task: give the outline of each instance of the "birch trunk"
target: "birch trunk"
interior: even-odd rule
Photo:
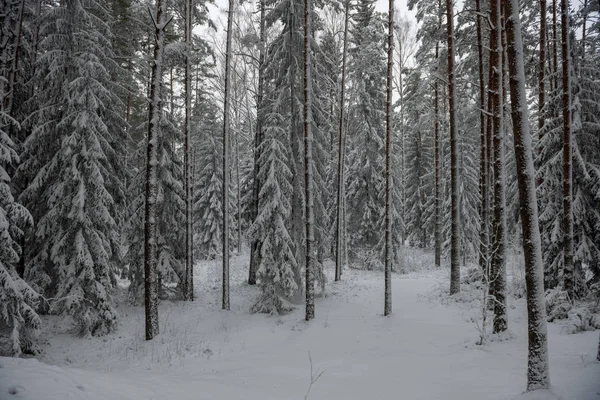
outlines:
[[[459,184],[458,167],[459,169],[458,150],[458,135],[456,123],[456,105],[454,59],[455,59],[454,41],[453,0],[446,0],[447,34],[448,56],[448,80],[450,139],[451,144],[450,148],[451,170],[451,266],[450,289],[450,295],[460,292],[460,228]]]
[[[345,157],[344,134],[344,117],[345,95],[345,77],[346,69],[347,41],[349,18],[349,6],[350,0],[345,0],[343,45],[341,79],[340,98],[339,123],[338,154],[337,191],[337,215],[336,238],[336,258],[335,281],[340,281],[342,272],[342,256],[343,224],[344,190],[344,165]]]
[[[156,5],[155,34],[155,43],[150,85],[149,118],[147,144],[147,157],[145,203],[145,221],[144,228],[145,232],[144,247],[145,320],[146,330],[146,340],[152,340],[159,332],[158,309],[157,249],[156,211],[157,195],[157,172],[158,160],[157,153],[161,104],[160,89],[162,78],[163,56],[165,43],[166,17],[166,3],[162,0],[157,0]]]
[[[523,47],[519,15],[519,0],[503,0],[507,17],[506,26],[510,82],[511,110],[513,124],[514,144],[518,183],[525,263],[528,321],[528,357],[527,390],[546,389],[550,387],[548,362],[546,316],[544,292],[541,241],[539,227],[535,177],[530,130],[527,112]]]
[[[316,253],[318,246],[314,246],[314,217],[313,194],[313,170],[312,147],[313,136],[312,133],[312,110],[311,97],[312,93],[310,41],[312,36],[312,29],[311,25],[312,15],[312,9],[311,0],[304,0],[304,119],[305,193],[306,219],[305,223],[306,227],[305,274],[306,308],[305,319],[308,321],[314,318],[315,311],[314,298],[314,265]]]
[[[568,294],[571,301],[574,301],[574,280],[573,257],[573,216],[572,193],[572,132],[571,109],[571,80],[570,53],[568,13],[568,0],[561,0],[561,39],[562,61],[562,105],[563,127],[563,243],[563,283],[564,289]]]
[[[232,44],[232,31],[234,0],[229,0],[226,39],[225,70],[224,104],[223,127],[223,178],[222,201],[223,212],[222,235],[222,309],[226,310],[230,310],[229,275],[229,191],[230,182],[229,159],[230,113],[230,81],[232,52],[231,48]]]

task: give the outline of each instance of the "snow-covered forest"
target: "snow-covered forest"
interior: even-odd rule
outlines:
[[[301,0],[218,1],[206,0],[0,0],[0,398],[47,399],[238,399],[366,399],[596,399],[600,393],[600,106],[600,1],[431,0]]]

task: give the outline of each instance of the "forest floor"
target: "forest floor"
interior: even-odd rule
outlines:
[[[542,399],[600,400],[600,363],[595,360],[598,338],[598,331],[566,335],[560,324],[548,324],[552,392],[521,394],[525,389],[527,342],[525,299],[509,299],[510,338],[477,345],[479,308],[468,302],[444,301],[435,289],[447,285],[448,270],[429,271],[393,276],[393,316],[383,317],[383,277],[381,272],[346,270],[340,283],[333,283],[333,266],[328,264],[327,274],[330,279],[326,294],[316,299],[316,319],[306,324],[302,305],[286,316],[252,315],[249,309],[259,289],[245,284],[248,255],[234,256],[231,265],[231,312],[220,310],[220,267],[218,262],[198,263],[195,277],[197,298],[191,303],[162,301],[159,309],[161,334],[151,342],[145,342],[143,308],[119,303],[121,321],[117,332],[100,338],[79,338],[74,336],[65,320],[57,317],[46,317],[46,350],[38,359],[0,358],[0,399],[62,400],[66,399],[113,400],[132,400],[243,399],[247,400],[326,399],[374,400],[379,399],[433,400]]]

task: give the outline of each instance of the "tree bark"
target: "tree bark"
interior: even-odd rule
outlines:
[[[191,39],[192,25],[192,0],[186,0],[185,5],[185,29],[186,57],[184,82],[185,98],[184,145],[185,190],[186,202],[186,247],[186,267],[184,290],[185,288],[185,300],[193,301],[193,253],[192,238],[193,234],[192,201],[191,152],[192,154],[191,143],[191,99],[192,95],[191,82],[191,58],[192,44]]]
[[[147,150],[146,185],[145,194],[145,221],[144,228],[145,232],[144,247],[145,320],[146,334],[146,340],[152,340],[159,332],[158,309],[157,250],[156,209],[157,195],[157,172],[158,160],[157,153],[161,104],[160,89],[162,78],[163,56],[165,43],[166,17],[166,3],[162,0],[157,0],[156,5],[155,34],[155,43],[150,86],[149,119],[148,127]]]
[[[313,136],[312,131],[312,109],[311,98],[312,92],[311,67],[311,54],[310,45],[312,34],[312,28],[311,24],[312,16],[312,9],[311,0],[304,0],[304,134],[305,176],[306,240],[305,271],[306,308],[305,319],[308,321],[314,318],[315,311],[314,298],[314,265],[317,247],[314,242],[314,215],[313,192],[313,170],[312,147]]]
[[[569,29],[568,0],[561,0],[561,31],[562,35],[561,39],[562,59],[562,105],[563,127],[563,243],[563,283],[564,289],[568,294],[571,301],[574,301],[574,281],[573,258],[573,216],[572,193],[572,139],[571,102],[571,80]]]
[[[487,153],[486,123],[485,106],[486,108],[485,97],[485,81],[483,61],[483,44],[481,22],[481,9],[480,0],[476,0],[477,24],[477,36],[479,81],[480,89],[479,97],[480,111],[480,186],[481,205],[480,212],[480,251],[479,264],[482,271],[487,272],[489,239],[488,232],[488,210],[489,190],[488,186],[489,182],[489,171]],[[437,47],[436,49],[436,58],[437,56]]]
[[[538,138],[541,142],[542,136],[542,132],[544,124],[544,115],[543,111],[545,103],[545,74],[546,52],[546,38],[547,30],[546,21],[547,7],[546,0],[540,0],[540,49],[539,58],[540,56],[539,64],[538,87]]]
[[[455,56],[454,43],[453,0],[446,0],[447,34],[448,56],[448,82],[450,134],[451,184],[451,266],[450,289],[450,295],[460,292],[460,231],[459,180],[458,139],[458,135],[456,123],[456,104],[454,60]]]
[[[229,188],[230,184],[229,157],[230,115],[230,86],[231,64],[232,52],[231,48],[232,42],[232,31],[234,0],[229,0],[226,40],[225,70],[224,106],[223,125],[223,178],[222,201],[223,212],[222,235],[222,309],[226,310],[230,310],[229,271],[229,217],[230,213],[229,206]]]
[[[392,91],[393,51],[394,43],[393,39],[394,25],[393,15],[394,13],[394,0],[389,0],[388,23],[387,64],[386,101],[386,116],[385,179],[386,184],[385,189],[385,268],[384,309],[384,316],[389,316],[392,312],[392,291],[391,282],[392,260],[393,249],[392,248],[392,203],[391,188],[392,182],[390,157],[391,153],[392,113]]]
[[[263,107],[264,85],[264,71],[266,47],[266,33],[265,10],[265,0],[260,0],[259,4],[260,10],[260,44],[259,55],[258,78],[258,89],[256,97],[257,117],[255,138],[254,151],[254,176],[253,199],[253,221],[258,217],[258,210],[260,187],[260,182],[258,177],[259,169],[259,155],[263,132]],[[250,264],[248,282],[249,285],[256,285],[256,277],[257,267],[260,263],[260,258],[259,243],[256,239],[252,239],[251,248]]]
[[[344,195],[345,197],[344,186],[344,165],[345,157],[344,134],[344,122],[345,90],[346,61],[347,51],[347,40],[349,20],[349,8],[350,0],[345,0],[344,25],[342,61],[340,99],[339,122],[338,154],[337,189],[337,213],[336,236],[336,258],[335,281],[340,281],[342,272],[342,261],[343,219]]]
[[[492,0],[491,17],[493,26],[491,37],[491,51],[490,62],[493,67],[492,75],[490,78],[491,90],[494,94],[493,122],[493,144],[494,148],[493,155],[494,213],[490,276],[490,292],[494,301],[494,311],[493,332],[498,333],[507,330],[506,307],[506,271],[505,240],[506,224],[505,201],[504,164],[504,125],[503,116],[504,112],[503,103],[503,71],[504,67],[502,41],[502,13],[500,0]]]
[[[557,0],[553,0],[553,33],[552,31],[553,37],[553,53],[554,75],[553,73],[554,88],[557,89],[558,87],[558,47],[557,43],[558,39],[557,26]]]
[[[541,241],[539,227],[536,189],[531,140],[527,110],[523,48],[519,15],[519,0],[503,0],[507,17],[506,26],[510,82],[511,110],[513,124],[514,144],[519,192],[526,279],[528,322],[528,357],[527,390],[546,389],[550,387],[548,364],[546,316],[544,293]]]

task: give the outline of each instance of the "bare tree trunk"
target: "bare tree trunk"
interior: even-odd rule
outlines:
[[[480,116],[480,193],[481,197],[480,220],[480,251],[479,264],[482,271],[487,272],[489,239],[488,232],[488,207],[489,192],[488,183],[489,171],[487,153],[486,126],[485,105],[485,81],[483,61],[483,45],[481,21],[481,9],[480,0],[476,0],[477,24],[477,35],[479,80],[480,90],[479,94]]]
[[[553,33],[552,31],[553,37],[553,54],[554,74],[553,78],[554,84],[554,88],[557,89],[558,87],[558,47],[557,43],[558,39],[557,26],[557,0],[553,0]]]
[[[386,95],[386,120],[385,177],[386,184],[385,193],[385,277],[384,300],[384,316],[389,316],[392,312],[392,291],[391,282],[392,260],[393,249],[392,248],[392,217],[391,219],[392,207],[391,188],[392,182],[390,157],[392,141],[391,142],[392,120],[392,92],[393,50],[394,44],[393,40],[394,24],[393,16],[394,12],[394,0],[389,0],[388,23],[388,47]]]
[[[570,54],[568,14],[568,0],[561,0],[561,30],[562,36],[561,40],[562,56],[562,105],[563,127],[563,243],[563,281],[564,289],[568,294],[572,302],[574,298],[573,244],[573,216],[572,193],[572,139],[571,102],[571,81]]]
[[[535,178],[530,131],[527,110],[523,48],[519,15],[519,0],[504,0],[504,5],[507,17],[506,24],[507,41],[510,78],[510,89],[515,153],[519,193],[526,278],[528,322],[528,339],[529,345],[527,383],[527,390],[546,389],[550,387],[547,345],[546,311],[545,306],[541,241],[539,228]]]
[[[312,92],[310,43],[312,35],[312,28],[311,24],[312,16],[312,9],[311,0],[304,0],[304,140],[305,172],[306,240],[305,288],[306,292],[306,308],[305,319],[308,321],[314,318],[315,311],[314,298],[314,281],[315,257],[318,246],[315,246],[314,227],[313,185],[312,132],[312,110],[311,98]]]
[[[254,151],[254,170],[253,174],[254,178],[253,195],[253,221],[258,217],[258,209],[260,186],[260,182],[258,177],[259,169],[259,152],[262,141],[263,123],[263,107],[264,85],[264,70],[266,47],[266,34],[265,11],[265,0],[260,0],[259,4],[260,10],[260,44],[258,74],[258,89],[256,97],[257,117],[255,138]],[[256,278],[257,267],[260,263],[260,257],[259,244],[256,239],[252,239],[251,246],[250,264],[248,282],[249,285],[256,285]]]
[[[456,121],[456,101],[454,67],[454,43],[453,0],[446,0],[447,34],[448,56],[448,82],[450,134],[451,170],[451,262],[450,295],[460,292],[460,228],[459,184],[458,135]]]
[[[494,94],[493,123],[494,138],[493,143],[494,148],[493,155],[494,213],[492,243],[491,249],[490,292],[494,301],[494,311],[493,332],[498,333],[507,330],[506,307],[506,271],[505,240],[506,224],[505,201],[504,166],[504,127],[503,118],[504,114],[503,99],[503,90],[504,82],[502,73],[504,69],[502,39],[502,19],[501,0],[492,0],[491,17],[493,26],[491,37],[491,50],[490,63],[494,67],[490,78],[491,90]]]
[[[21,36],[24,6],[25,0],[21,0],[19,5],[18,18],[16,22],[16,29],[14,33],[15,37],[14,38],[13,52],[11,65],[9,70],[8,81],[8,88],[5,111],[12,116],[13,112],[14,96],[19,60],[21,41]],[[11,130],[13,129],[11,125]]]
[[[150,87],[149,118],[147,144],[147,158],[145,204],[145,218],[144,267],[146,340],[151,340],[159,333],[158,309],[157,250],[156,213],[157,191],[157,170],[158,162],[157,153],[161,104],[160,89],[162,78],[163,56],[165,43],[166,17],[166,3],[162,0],[157,0],[156,4],[155,35],[155,42]]]
[[[441,208],[440,177],[441,179],[440,148],[439,97],[439,47],[440,43],[437,39],[435,49],[436,67],[435,65],[436,75],[434,82],[434,155],[435,181],[435,200],[434,245],[434,259],[436,268],[441,266]],[[438,0],[438,15],[439,13],[438,29],[441,29],[441,0]]]
[[[184,82],[185,97],[184,146],[185,189],[186,203],[186,251],[186,265],[185,282],[184,287],[185,291],[184,298],[189,301],[193,301],[193,255],[192,238],[193,234],[192,225],[192,197],[191,156],[192,152],[191,145],[191,99],[192,95],[191,80],[191,58],[192,44],[191,40],[192,24],[192,0],[186,0],[185,5],[185,31],[186,53],[185,73]]]
[[[230,177],[229,164],[230,108],[230,82],[232,54],[231,46],[232,44],[232,31],[234,0],[229,0],[228,11],[225,64],[224,112],[223,121],[223,179],[222,200],[223,214],[222,247],[222,309],[226,310],[230,310],[229,275],[229,218],[230,214],[229,205],[229,195]]]
[[[346,67],[347,41],[349,18],[349,6],[350,0],[346,0],[345,5],[344,28],[341,78],[340,99],[339,122],[338,156],[337,191],[337,215],[336,238],[336,258],[335,281],[340,281],[342,272],[342,242],[343,214],[344,198],[345,194],[344,190],[344,165],[345,157],[344,134],[344,118],[345,96],[345,81]]]
[[[542,136],[542,132],[544,124],[544,115],[543,111],[545,103],[545,74],[546,52],[546,36],[547,32],[546,19],[546,12],[547,7],[546,0],[539,0],[540,8],[540,49],[539,58],[540,56],[539,64],[538,87],[538,137],[541,142]]]

